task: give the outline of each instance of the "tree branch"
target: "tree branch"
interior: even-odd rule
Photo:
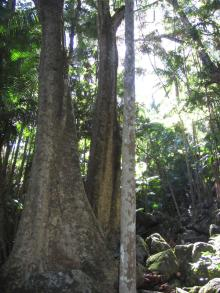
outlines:
[[[122,6],[118,9],[117,9],[115,13],[112,17],[112,25],[114,30],[117,31],[117,30],[121,23],[124,18],[125,10],[125,6]]]
[[[199,57],[203,65],[207,71],[209,75],[211,83],[220,83],[220,65],[216,65],[211,59],[208,53],[207,52],[205,47],[200,36],[199,32],[197,28],[191,24],[187,16],[183,10],[181,8],[178,2],[178,0],[166,0],[168,3],[172,5],[174,9],[178,14],[183,24],[189,37],[196,43],[199,55]]]

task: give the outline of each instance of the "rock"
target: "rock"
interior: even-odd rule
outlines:
[[[215,217],[216,221],[216,225],[220,226],[220,212],[218,212]]]
[[[220,291],[220,278],[217,278],[210,280],[208,283],[199,290],[199,293],[219,293]]]
[[[183,233],[181,238],[182,238],[183,243],[187,244],[188,243],[192,243],[199,242],[199,241],[203,242],[207,240],[207,236],[199,233],[200,232],[193,231],[195,230],[186,229],[184,233]]]
[[[202,285],[206,284],[210,279],[219,277],[220,273],[219,268],[220,261],[220,257],[215,254],[215,253],[208,251],[206,251],[206,253],[201,255],[199,258],[195,258],[195,260],[192,264],[192,266],[189,271],[187,277],[188,284],[195,285],[197,284]],[[199,251],[198,255],[199,257],[200,251],[199,250],[198,253]]]
[[[138,290],[138,293],[162,293],[158,291],[144,290]]]
[[[139,263],[137,263],[136,268],[136,284],[137,288],[141,288],[143,286],[144,282],[144,275],[146,271],[146,268],[142,265]]]
[[[185,291],[184,289],[180,288],[176,288],[176,293],[189,293],[189,291]]]
[[[213,244],[213,246],[216,251],[216,255],[219,255],[220,257],[220,235],[216,235],[210,239],[209,242],[212,246]]]
[[[181,281],[179,279],[176,278],[172,279],[170,282],[169,280],[169,284],[170,288],[174,289],[178,287],[181,287]]]
[[[193,244],[186,244],[184,245],[176,245],[174,249],[174,252],[177,258],[177,259],[179,266],[179,271],[181,274],[181,279],[182,281],[188,283],[186,284],[191,284],[191,280],[190,282],[187,280],[189,275],[189,272],[191,272],[191,267],[190,263],[192,262],[192,256]]]
[[[157,272],[166,277],[166,279],[170,279],[172,276],[178,272],[178,266],[176,257],[172,250],[173,249],[169,249],[167,250],[166,250],[150,256],[147,260],[146,265],[148,270],[152,272]]]
[[[203,242],[196,242],[195,244],[194,242],[192,253],[192,258],[193,262],[197,262],[204,252],[206,252],[215,253],[215,249],[214,249],[213,245]]]
[[[90,277],[83,272],[79,270],[72,270],[67,272],[50,272],[38,274],[31,276],[26,283],[23,292],[28,292],[33,293],[31,292],[46,293],[44,292],[51,293],[100,293],[101,291],[95,287],[94,282]]]
[[[193,286],[195,287],[191,287],[183,288],[184,292],[185,291],[188,293],[198,293],[201,287],[202,286]]]
[[[149,235],[147,231],[153,227],[157,226],[159,224],[156,218],[156,217],[149,213],[146,213],[142,211],[138,210],[136,213],[136,230],[137,234],[142,236],[143,237],[147,237],[145,236]]]
[[[184,284],[187,286],[204,285],[210,278],[217,277],[219,274],[217,266],[214,265],[214,260],[216,264],[216,258],[215,254],[216,252],[215,245],[211,245],[210,243],[196,242],[197,243],[186,245],[177,245],[175,248],[175,254],[177,258],[179,265],[179,270],[181,274],[181,278]],[[206,252],[206,254],[202,254]]]
[[[201,235],[206,234],[206,238],[209,234],[209,228],[210,222],[209,217],[205,218],[201,221],[202,222],[196,223],[192,226],[192,230],[195,230],[197,232],[203,234]]]
[[[200,263],[200,258],[202,254],[203,251],[214,251],[214,249],[212,245],[206,243],[200,242],[196,242],[195,244],[183,245],[176,245],[175,250],[175,254],[177,258],[179,265],[179,271],[181,274],[181,279],[185,286],[194,286],[199,284],[205,284],[206,280],[208,280],[209,273],[208,268],[207,270],[208,265],[206,261],[202,259]]]
[[[195,286],[187,289],[190,289],[186,292],[193,293],[198,293],[201,287],[202,286]]]
[[[188,265],[191,261],[192,263],[192,256],[193,244],[187,244],[183,245],[176,245],[174,249],[174,252],[177,258],[180,268],[181,270],[182,268],[183,272],[186,266],[188,269]]]
[[[171,248],[170,246],[164,239],[160,234],[156,233],[155,233],[150,236],[145,239],[147,240],[145,240],[149,248],[150,252],[151,255],[159,252],[167,250]]]
[[[149,250],[147,245],[144,240],[141,236],[137,235],[136,238],[136,261],[141,264],[144,265],[145,265],[146,261],[147,257],[148,259],[149,254]]]
[[[214,236],[215,235],[220,234],[220,226],[213,224],[211,224],[209,230],[209,232],[210,236]]]

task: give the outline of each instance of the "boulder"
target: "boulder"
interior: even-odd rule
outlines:
[[[156,233],[153,234],[146,238],[146,240],[145,240],[149,248],[150,252],[151,255],[159,252],[167,250],[171,248],[170,246],[164,239],[160,234]]]
[[[209,241],[209,243],[213,245],[213,246],[216,251],[216,255],[219,255],[220,257],[220,235],[216,235],[212,237],[211,238]]]
[[[219,268],[220,261],[220,257],[214,253],[212,249],[210,249],[211,251],[208,250],[202,254],[202,251],[198,250],[198,254],[196,255],[195,253],[195,258],[193,263],[192,263],[187,275],[187,280],[188,284],[193,285],[203,285],[207,283],[210,279],[219,277],[220,273]],[[205,248],[201,249],[202,250]]]
[[[141,236],[137,235],[136,238],[136,261],[141,264],[144,265],[145,265],[146,261],[147,257],[148,259],[149,254],[149,250],[147,245],[144,240]]]
[[[183,292],[192,293],[198,293],[201,287],[202,286],[196,286],[192,287],[189,287],[181,289],[185,291]],[[178,290],[177,292],[179,292]]]
[[[144,275],[146,271],[146,268],[142,265],[139,263],[137,263],[136,268],[136,284],[137,288],[141,288],[143,286],[144,282]]]
[[[209,230],[209,232],[210,236],[214,236],[215,235],[220,234],[220,226],[219,226],[215,224],[211,224]]]
[[[199,293],[219,293],[220,291],[220,278],[216,278],[211,280],[199,290]]]
[[[148,271],[152,272],[156,272],[164,276],[167,280],[169,279],[178,272],[178,265],[176,257],[172,249],[168,249],[168,250],[163,251],[150,256],[147,260],[146,265]]]
[[[219,226],[220,226],[220,211],[218,212],[217,213],[215,217],[215,224]]]
[[[193,286],[195,287],[187,288],[186,287],[186,291],[190,293],[198,293],[201,287],[202,286]]]
[[[171,280],[170,279],[169,284],[170,288],[174,289],[178,287],[181,287],[181,281],[177,278],[175,278]]]
[[[181,288],[176,288],[176,293],[187,293],[189,292]]]
[[[186,266],[188,268],[187,264],[188,265],[191,261],[192,263],[192,256],[193,244],[186,244],[184,245],[176,245],[174,249],[174,252],[177,258],[180,268],[180,269],[184,270]]]
[[[189,276],[189,272],[191,272],[191,268],[192,256],[193,244],[186,244],[184,245],[176,245],[174,249],[174,252],[176,256],[179,266],[179,271],[181,274],[181,280],[186,283],[191,285],[191,280],[190,282],[188,281],[187,280]]]
[[[202,252],[208,251],[214,251],[214,249],[212,245],[206,243],[200,242],[198,242],[194,244],[184,245],[178,245],[176,246],[174,251],[178,261],[179,267],[179,271],[181,274],[181,279],[185,285],[185,286],[189,286],[202,285],[206,283],[209,277],[208,263],[206,259],[202,257]]]
[[[202,242],[207,241],[207,236],[198,232],[194,230],[189,229],[185,229],[185,232],[182,234],[181,241],[186,244],[191,243],[199,242],[200,241]]]
[[[193,262],[197,262],[203,254],[205,252],[215,253],[215,249],[214,249],[213,245],[209,244],[210,243],[201,242],[197,242],[195,243],[194,243],[192,251],[192,260]]]

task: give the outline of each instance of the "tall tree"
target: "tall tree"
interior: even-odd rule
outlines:
[[[5,1],[0,3],[0,12],[1,16],[0,21],[1,30],[0,35],[1,40],[0,49],[0,142],[0,233],[0,264],[4,261],[10,250],[11,232],[14,222],[14,215],[12,216],[14,209],[14,196],[16,192],[15,177],[18,170],[18,163],[23,138],[21,128],[28,127],[34,119],[35,105],[33,97],[32,97],[36,87],[35,70],[36,68],[33,56],[37,47],[36,38],[36,28],[33,16],[29,10],[22,13],[14,10],[15,1]],[[23,59],[28,50],[28,61],[32,60],[31,69]],[[33,41],[32,48],[29,43],[30,37]],[[28,103],[31,99],[32,106]],[[16,142],[17,136],[21,137]],[[25,26],[20,25],[25,22]],[[35,54],[35,61],[37,55]]]
[[[120,170],[121,142],[118,122],[117,119],[117,105],[116,94],[117,78],[118,56],[116,42],[116,35],[117,29],[121,22],[124,16],[124,7],[119,8],[112,17],[110,11],[109,1],[103,0],[98,0],[98,33],[99,55],[98,90],[94,113],[91,146],[87,180],[87,191],[88,197],[98,219],[105,233],[111,240],[119,230],[120,222]]]
[[[130,0],[125,0],[125,42],[126,46],[125,65],[125,78],[124,85],[125,89],[124,106],[124,115],[122,149],[122,178],[121,183],[122,187],[121,214],[121,240],[120,263],[120,280],[119,293],[132,293],[136,292],[136,215],[136,207],[135,184],[135,66],[134,43],[134,1]]]
[[[63,293],[64,287],[59,287],[59,283],[51,282],[51,278],[61,278],[69,271],[67,279],[72,278],[72,282],[63,280],[65,288],[69,286],[75,292],[81,292],[76,289],[76,278],[81,287],[96,292],[115,292],[108,280],[111,275],[111,262],[105,249],[103,236],[85,194],[80,174],[71,104],[71,97],[68,90],[66,71],[66,60],[63,36],[63,0],[35,0],[42,27],[42,42],[39,79],[40,86],[39,97],[38,127],[37,131],[36,146],[27,196],[15,243],[11,254],[3,269],[3,277],[5,281],[0,283],[5,286],[9,292],[36,292],[40,289],[49,292],[56,290]],[[93,285],[87,282],[88,276],[93,279]],[[110,261],[107,275],[105,263]]]

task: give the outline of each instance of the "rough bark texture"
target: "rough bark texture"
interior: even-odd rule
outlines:
[[[135,73],[134,40],[134,4],[133,0],[125,0],[125,42],[126,46],[125,65],[125,88],[124,111],[123,136],[122,145],[122,190],[121,213],[121,240],[120,263],[120,280],[119,293],[136,293],[136,211],[135,180]]]
[[[106,235],[113,240],[119,231],[120,221],[120,169],[121,141],[117,116],[117,103],[116,98],[117,76],[118,56],[116,44],[116,31],[124,15],[124,8],[118,10],[112,18],[110,14],[108,1],[104,0],[98,0],[98,30],[99,52],[99,64],[98,87],[98,92],[95,106],[92,135],[92,139],[89,164],[88,166],[87,187],[87,194],[95,213]]]
[[[5,292],[81,292],[74,289],[74,282],[69,281],[69,277],[63,278],[65,286],[60,287],[58,278],[60,272],[79,271],[91,277],[98,292],[115,292],[107,279],[111,277],[112,268],[105,247],[102,234],[85,194],[80,174],[74,131],[74,126],[71,105],[71,100],[67,90],[65,68],[65,51],[63,45],[63,22],[62,18],[63,8],[63,0],[37,0],[36,4],[39,12],[43,35],[40,65],[40,84],[39,103],[38,126],[36,142],[36,150],[33,162],[29,187],[24,209],[13,250],[3,269],[3,276],[5,287]],[[79,274],[75,272],[74,276],[80,280]],[[81,279],[82,287],[85,278]],[[108,277],[106,266],[108,261]],[[51,290],[48,283],[50,279]],[[48,290],[43,287],[48,285]],[[54,278],[58,282],[53,282]],[[66,290],[71,287],[71,291]]]

